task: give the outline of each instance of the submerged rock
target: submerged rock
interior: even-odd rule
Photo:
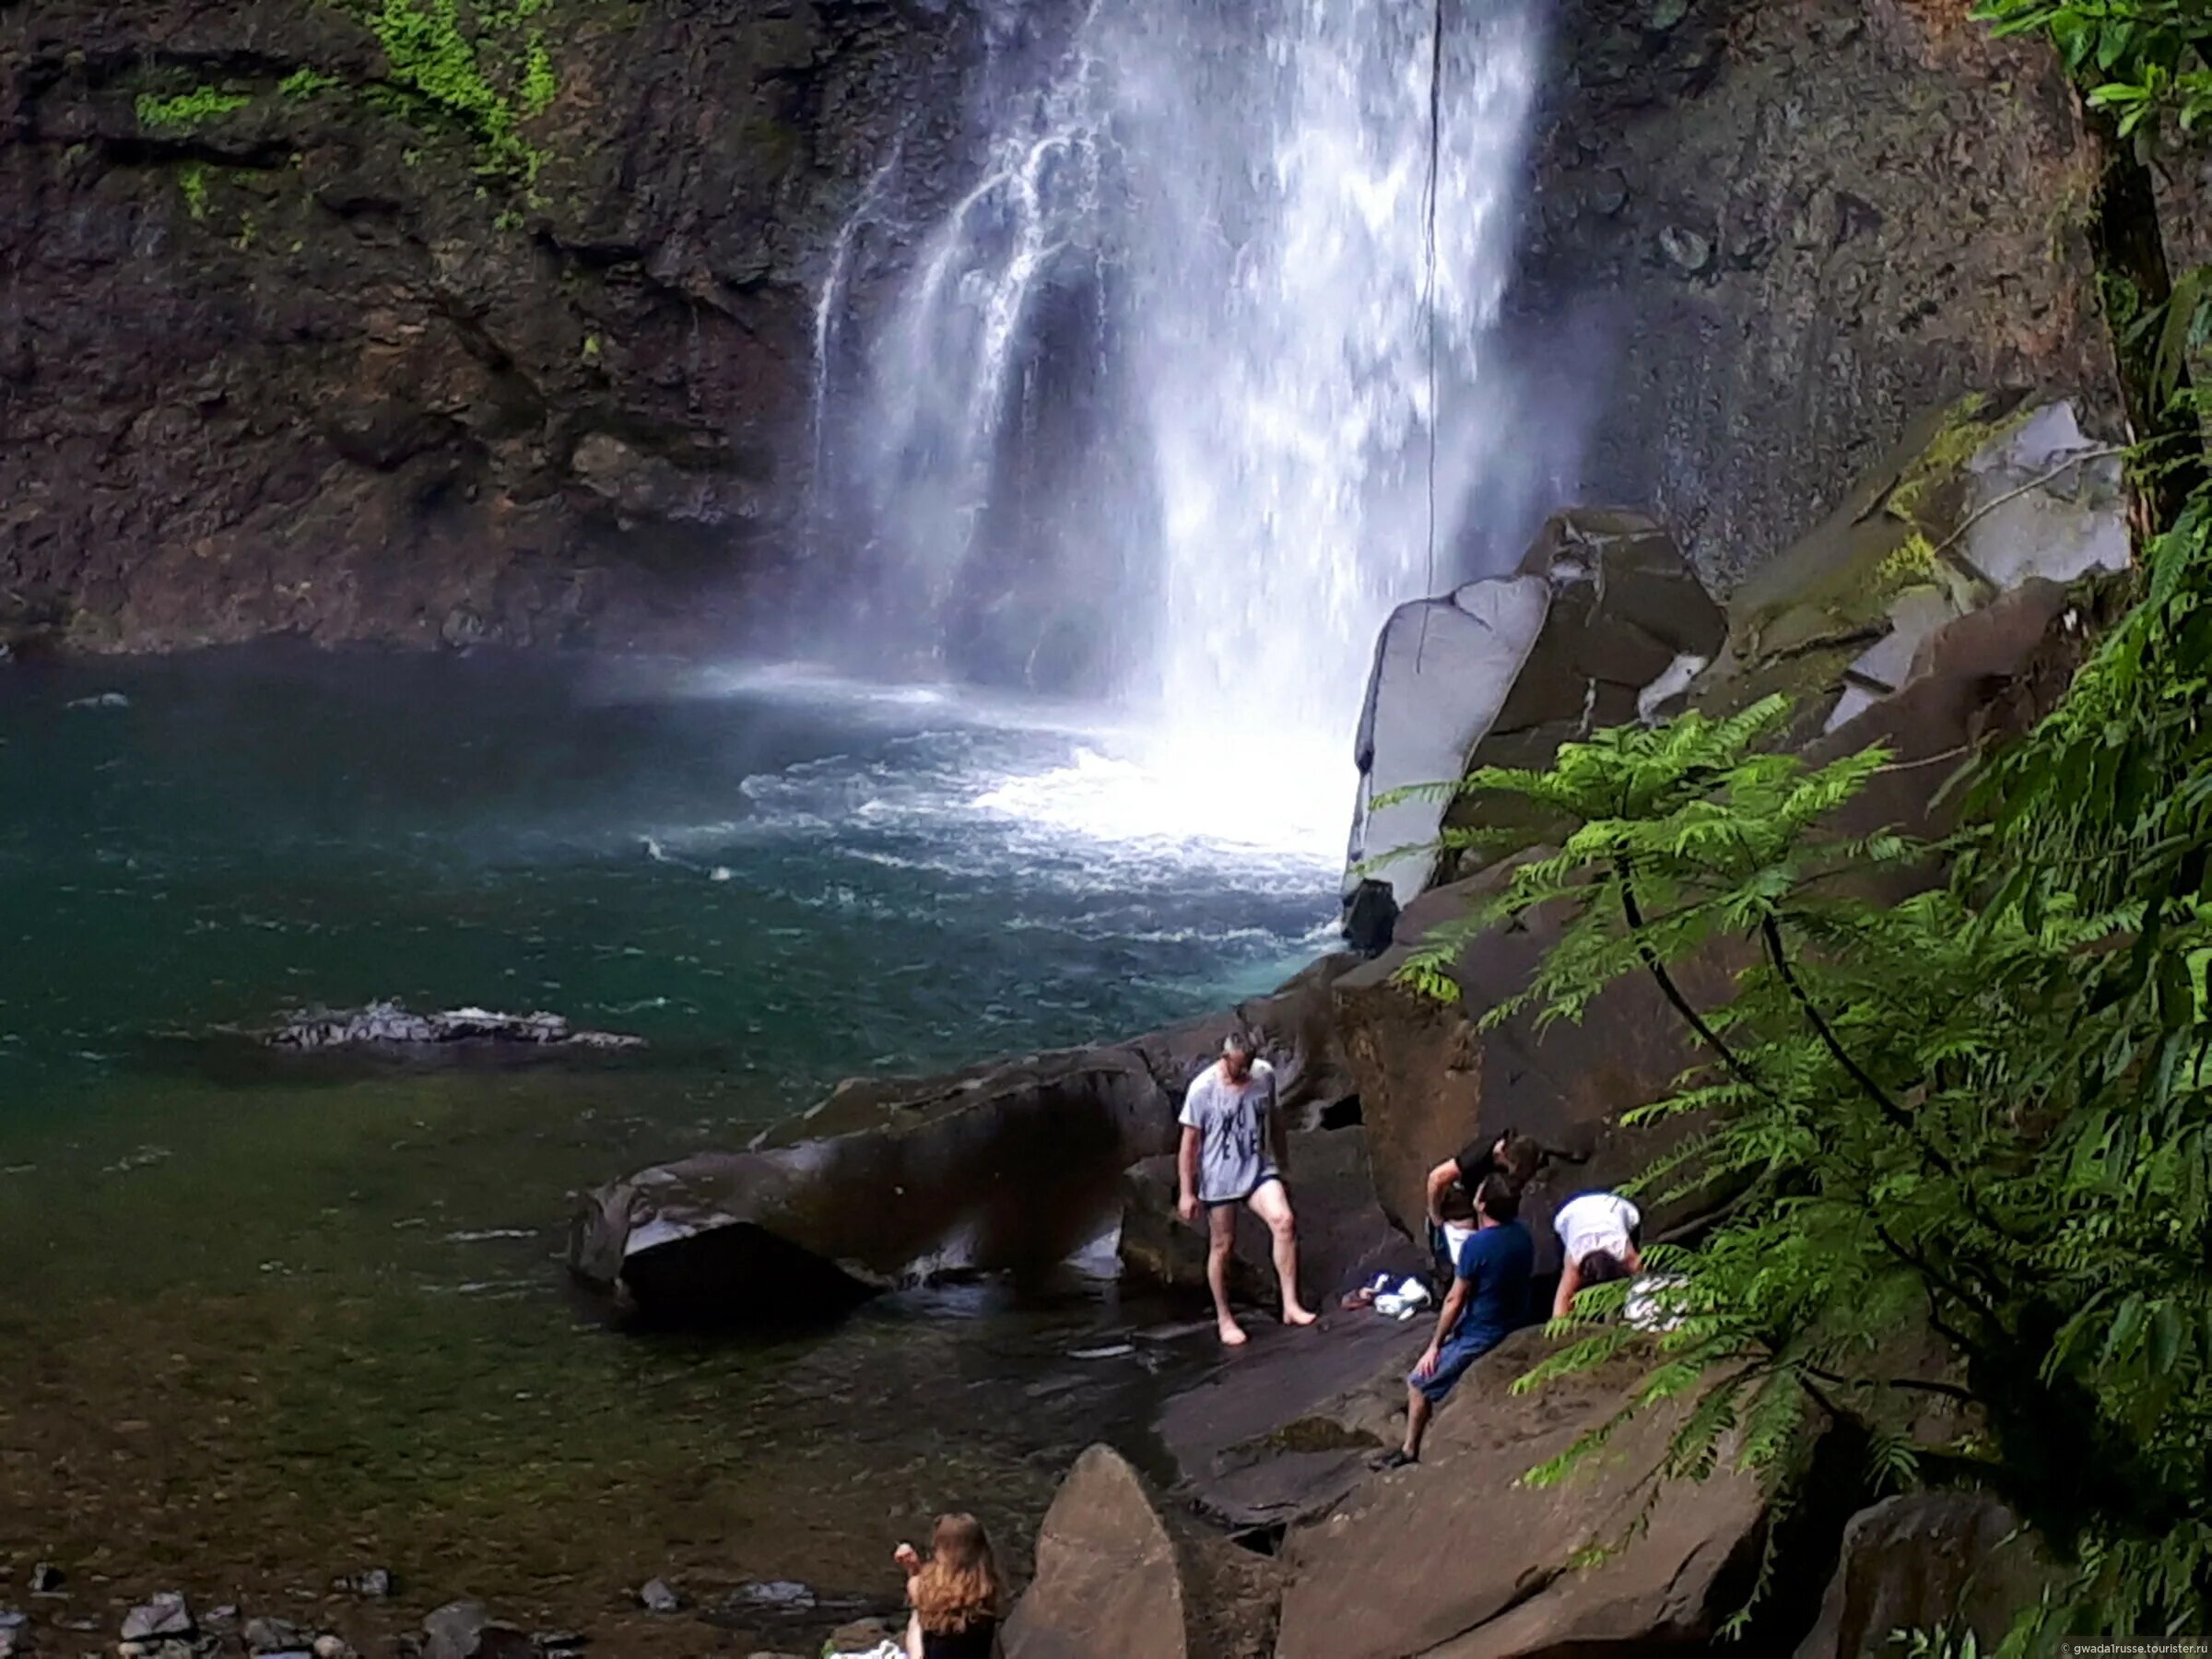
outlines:
[[[416,1014],[395,1001],[380,1001],[354,1010],[305,1012],[292,1017],[263,1038],[268,1046],[287,1051],[319,1052],[350,1049],[420,1049],[450,1044],[512,1045],[527,1049],[561,1048],[603,1051],[628,1051],[644,1047],[643,1040],[633,1035],[574,1029],[564,1017],[544,1011],[517,1016],[471,1006],[429,1014]]]
[[[682,1603],[678,1594],[663,1579],[656,1578],[648,1582],[638,1593],[638,1602],[646,1610],[658,1614],[671,1614],[679,1610]]]

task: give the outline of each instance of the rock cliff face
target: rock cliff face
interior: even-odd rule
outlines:
[[[1809,526],[1915,418],[1969,390],[2030,385],[2077,397],[2093,435],[2108,430],[2121,406],[2094,301],[2088,239],[2100,160],[2051,54],[2038,44],[1995,41],[1952,0],[1571,0],[1557,21],[1551,93],[1544,119],[1512,331],[1547,361],[1601,361],[1579,494],[1651,509],[1719,592]]]
[[[972,14],[920,0],[158,0],[127,6],[58,0],[0,9],[0,602],[17,627],[43,622],[80,647],[164,648],[289,630],[325,640],[535,643],[732,627],[796,554],[807,450],[814,288],[839,223],[896,140],[914,178],[959,140],[960,74],[974,47]]]

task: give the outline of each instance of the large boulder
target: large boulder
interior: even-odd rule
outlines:
[[[1799,699],[1790,739],[1817,765],[1878,744],[1893,759],[1832,821],[1838,833],[1941,834],[1956,804],[1944,787],[1984,742],[2026,730],[2056,702],[2087,648],[2097,594],[2071,579],[2108,572],[2126,561],[2125,526],[2111,459],[2081,437],[2065,405],[1994,410],[1971,399],[1926,422],[1822,529],[1731,596],[1728,646],[1685,694],[1707,711],[1727,713],[1775,690]],[[1681,1020],[1647,976],[1612,985],[1576,1023],[1542,1024],[1526,1013],[1480,1030],[1479,1017],[1524,988],[1559,930],[1547,913],[1469,941],[1449,968],[1460,999],[1440,1006],[1398,986],[1394,976],[1418,941],[1491,895],[1507,875],[1496,867],[1420,895],[1399,918],[1394,947],[1335,982],[1341,1043],[1359,1095],[1379,1196],[1395,1222],[1418,1236],[1426,1171],[1474,1137],[1512,1128],[1589,1157],[1587,1163],[1551,1168],[1531,1188],[1525,1212],[1549,1267],[1548,1217],[1560,1197],[1631,1175],[1688,1124],[1624,1135],[1615,1124],[1621,1112],[1655,1098],[1694,1055]],[[1675,977],[1700,1006],[1724,996],[1749,947],[1685,965]],[[1693,1226],[1724,1194],[1693,1194],[1650,1218],[1655,1231]],[[1897,897],[1939,872],[1886,872],[1883,893]]]
[[[1269,1561],[1207,1535],[1161,1508],[1121,1453],[1097,1444],[1083,1453],[1062,1484],[1039,1530],[1035,1576],[1009,1618],[1004,1637],[1006,1659],[1262,1659],[1270,1650],[1278,1575]]]
[[[1362,1129],[1357,1124],[1337,1128],[1321,1128],[1292,1135],[1287,1182],[1297,1219],[1301,1288],[1311,1306],[1331,1300],[1374,1271],[1394,1268],[1418,1270],[1421,1265],[1375,1202]],[[1205,1290],[1207,1246],[1206,1219],[1185,1224],[1176,1213],[1179,1181],[1172,1155],[1138,1162],[1125,1176],[1118,1249],[1124,1276],[1172,1288]],[[1239,1215],[1231,1281],[1231,1297],[1273,1308],[1280,1298],[1269,1234],[1255,1218]]]
[[[931,1079],[851,1080],[812,1109],[768,1131],[745,1151],[700,1154],[604,1185],[582,1196],[569,1241],[571,1269],[588,1282],[622,1290],[642,1312],[688,1317],[773,1317],[833,1310],[892,1281],[950,1271],[1024,1270],[1052,1265],[1111,1230],[1119,1209],[1123,1171],[1174,1149],[1181,1094],[1236,1026],[1254,1030],[1277,1071],[1285,1112],[1313,1119],[1349,1092],[1328,999],[1333,978],[1355,959],[1337,955],[1314,963],[1276,993],[1227,1012],[1109,1046],[1020,1057]]]
[[[1921,417],[1889,455],[1860,479],[1824,522],[1751,576],[1728,600],[1728,649],[1689,691],[1694,705],[1724,713],[1776,690],[1796,698],[1799,738],[1834,730],[1909,683],[1922,647],[1949,623],[2037,579],[2062,584],[2128,566],[2130,547],[2122,463],[2113,447],[2084,436],[2071,403],[2033,404],[2016,394],[2005,399],[1971,395]]]
[[[1641,1530],[1631,1530],[1668,1435],[1693,1403],[1688,1398],[1639,1418],[1559,1485],[1531,1488],[1519,1478],[1608,1419],[1627,1399],[1644,1365],[1636,1354],[1524,1395],[1510,1386],[1545,1350],[1540,1333],[1524,1332],[1480,1360],[1438,1411],[1418,1465],[1364,1483],[1335,1513],[1293,1530],[1284,1550],[1288,1571],[1277,1651],[1278,1659],[1512,1659],[1568,1653],[1691,1649],[1711,1641],[1747,1592],[1769,1520],[1758,1482],[1724,1463],[1708,1480],[1665,1485]],[[1368,1395],[1371,1411],[1397,1388],[1394,1377],[1379,1378]],[[1595,1546],[1617,1549],[1596,1565],[1577,1568],[1577,1556]],[[1359,1416],[1357,1398],[1338,1415]]]
[[[1444,801],[1414,797],[1378,806],[1379,798],[1406,786],[1453,780],[1475,765],[1547,765],[1559,742],[1639,717],[1656,700],[1680,688],[1719,652],[1724,618],[1665,531],[1648,518],[1625,511],[1585,508],[1559,513],[1547,522],[1512,576],[1467,583],[1448,597],[1404,605],[1387,620],[1379,639],[1355,748],[1360,776],[1345,885],[1347,906],[1368,878],[1386,882],[1398,904],[1409,902],[1440,871],[1440,860],[1422,851],[1447,819]],[[1459,826],[1483,822],[1477,806],[1462,802],[1447,820]]]
[[[2035,1601],[2051,1577],[2051,1564],[2014,1514],[1994,1497],[1971,1491],[1930,1491],[1888,1498],[1854,1516],[1845,1530],[1839,1564],[1824,1596],[1816,1626],[1796,1651],[1796,1659],[1873,1659],[1896,1653],[1893,1631],[1946,1625],[1957,1631],[1971,1630],[1991,1653],[2018,1614]]]

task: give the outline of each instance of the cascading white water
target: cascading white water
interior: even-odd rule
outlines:
[[[983,177],[939,217],[876,339],[854,464],[872,507],[879,552],[926,611],[967,599],[984,625],[1020,629],[1030,667],[1076,630],[1120,629],[1113,688],[1157,735],[1158,760],[1242,753],[1269,777],[1276,806],[1291,786],[1335,835],[1347,798],[1350,739],[1377,628],[1393,606],[1464,574],[1453,553],[1463,516],[1513,471],[1513,417],[1485,358],[1508,273],[1515,187],[1538,58],[1533,0],[1451,0],[1446,6],[1430,259],[1431,7],[1352,0],[1093,0],[1065,52],[1030,65],[1030,85],[986,76],[992,149]],[[1081,439],[1070,438],[1065,381],[1050,359],[1089,351]],[[1001,525],[991,515],[1043,472],[1049,510]],[[1074,343],[1048,324],[1077,293],[1103,322]]]

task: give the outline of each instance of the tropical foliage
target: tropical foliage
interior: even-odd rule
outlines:
[[[1453,789],[1524,799],[1559,839],[1524,855],[1486,907],[1436,935],[1403,970],[1408,983],[1451,995],[1450,965],[1469,935],[1544,911],[1564,928],[1523,995],[1481,1016],[1575,1019],[1616,980],[1650,975],[1684,1021],[1702,1063],[1632,1121],[1688,1120],[1688,1132],[1642,1180],[1648,1194],[1734,1194],[1726,1218],[1699,1247],[1647,1253],[1667,1275],[1674,1329],[1650,1338],[1612,1319],[1625,1288],[1589,1292],[1575,1316],[1578,1337],[1527,1381],[1588,1366],[1647,1340],[1657,1355],[1631,1410],[1694,1395],[1659,1475],[1702,1478],[1731,1454],[1779,1484],[1796,1471],[1807,1427],[1823,1413],[1864,1426],[1883,1480],[1971,1483],[1996,1491],[2033,1525],[2078,1581],[2038,1615],[2040,1630],[2147,1636],[2212,1628],[2212,1069],[2205,979],[2212,958],[2212,514],[2201,500],[2148,551],[2147,590],[2041,727],[1967,781],[1963,828],[1938,847],[1888,833],[1845,838],[1830,826],[1890,759],[1878,748],[1818,766],[1766,747],[1788,714],[1776,699],[1724,721],[1696,715],[1564,746],[1547,771],[1481,769]],[[1700,1007],[1683,987],[1689,963],[1734,968],[1732,995]],[[1535,1477],[1556,1479],[1611,1428]]]

